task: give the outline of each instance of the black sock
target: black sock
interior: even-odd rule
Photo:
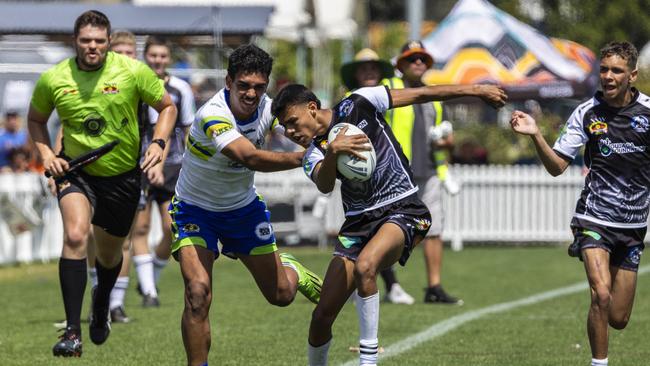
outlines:
[[[110,294],[115,284],[121,269],[123,259],[120,259],[119,263],[113,268],[106,268],[96,259],[96,267],[98,283],[94,300],[94,305],[96,308],[109,307]]]
[[[380,272],[380,274],[385,283],[386,287],[386,291],[389,292],[394,284],[398,282],[397,281],[395,273],[392,267],[390,267]]]
[[[87,281],[87,263],[86,259],[74,259],[60,258],[59,265],[59,278],[66,316],[67,326],[71,326],[80,329],[80,317],[84,294]]]
[[[436,284],[438,285],[430,286],[427,289],[427,293],[429,293],[437,295],[439,294],[441,287],[441,285],[440,284]]]

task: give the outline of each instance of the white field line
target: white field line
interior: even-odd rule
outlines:
[[[523,306],[535,304],[540,302],[586,290],[589,287],[587,281],[568,286],[533,295],[528,297],[513,301],[497,304],[458,315],[434,324],[430,327],[420,332],[405,338],[385,348],[385,351],[378,356],[380,360],[398,355],[407,351],[423,343],[443,335],[459,327],[464,324],[491,314],[499,313],[514,309]],[[650,266],[644,266],[639,268],[638,273],[640,275],[650,272]],[[342,366],[354,366],[358,365],[358,358],[342,364]]]

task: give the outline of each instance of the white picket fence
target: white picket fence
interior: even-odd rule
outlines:
[[[552,177],[540,166],[456,166],[451,169],[452,176],[463,184],[461,193],[455,196],[445,196],[444,205],[446,212],[443,239],[451,241],[452,249],[461,250],[464,242],[562,242],[571,240],[572,236],[569,226],[576,202],[584,183],[581,167],[570,167],[560,177]]]
[[[584,179],[579,167],[571,167],[560,177],[552,177],[539,166],[453,166],[450,173],[463,185],[460,194],[452,197],[446,196],[444,202],[446,213],[443,239],[450,241],[454,249],[461,250],[465,242],[514,242],[523,244],[537,242],[567,242],[571,240],[569,224]],[[54,198],[45,196],[40,176],[32,174],[2,174],[0,178],[0,202],[4,202],[0,216],[0,264],[49,260],[59,256],[62,243],[61,218]],[[257,173],[256,186],[271,208],[275,203],[285,203],[294,206],[294,220],[286,222],[274,222],[274,228],[279,235],[292,234],[298,237],[317,239],[321,246],[327,245],[327,233],[335,233],[343,220],[340,194],[334,194],[326,201],[300,169],[275,173]],[[32,207],[37,211],[36,226],[30,231],[16,235],[12,234],[8,221],[16,218],[15,210],[26,216]],[[155,216],[149,243],[155,243],[160,237],[159,219]],[[314,215],[313,205],[320,198],[316,211],[323,211],[322,215]]]

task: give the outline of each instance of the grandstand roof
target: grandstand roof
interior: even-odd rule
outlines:
[[[228,6],[198,7],[180,6],[176,7],[164,6],[135,6],[127,3],[109,4],[95,4],[52,1],[48,2],[25,2],[11,1],[9,2],[0,2],[0,13],[2,17],[0,24],[0,34],[72,34],[75,19],[85,11],[93,9],[105,13],[109,18],[114,29],[127,29],[138,34],[156,34],[211,35],[218,32],[224,35],[263,34],[273,8],[269,6]]]

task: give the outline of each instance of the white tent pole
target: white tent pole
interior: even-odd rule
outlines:
[[[407,19],[409,23],[409,40],[419,40],[424,9],[422,0],[408,0],[407,7]]]

